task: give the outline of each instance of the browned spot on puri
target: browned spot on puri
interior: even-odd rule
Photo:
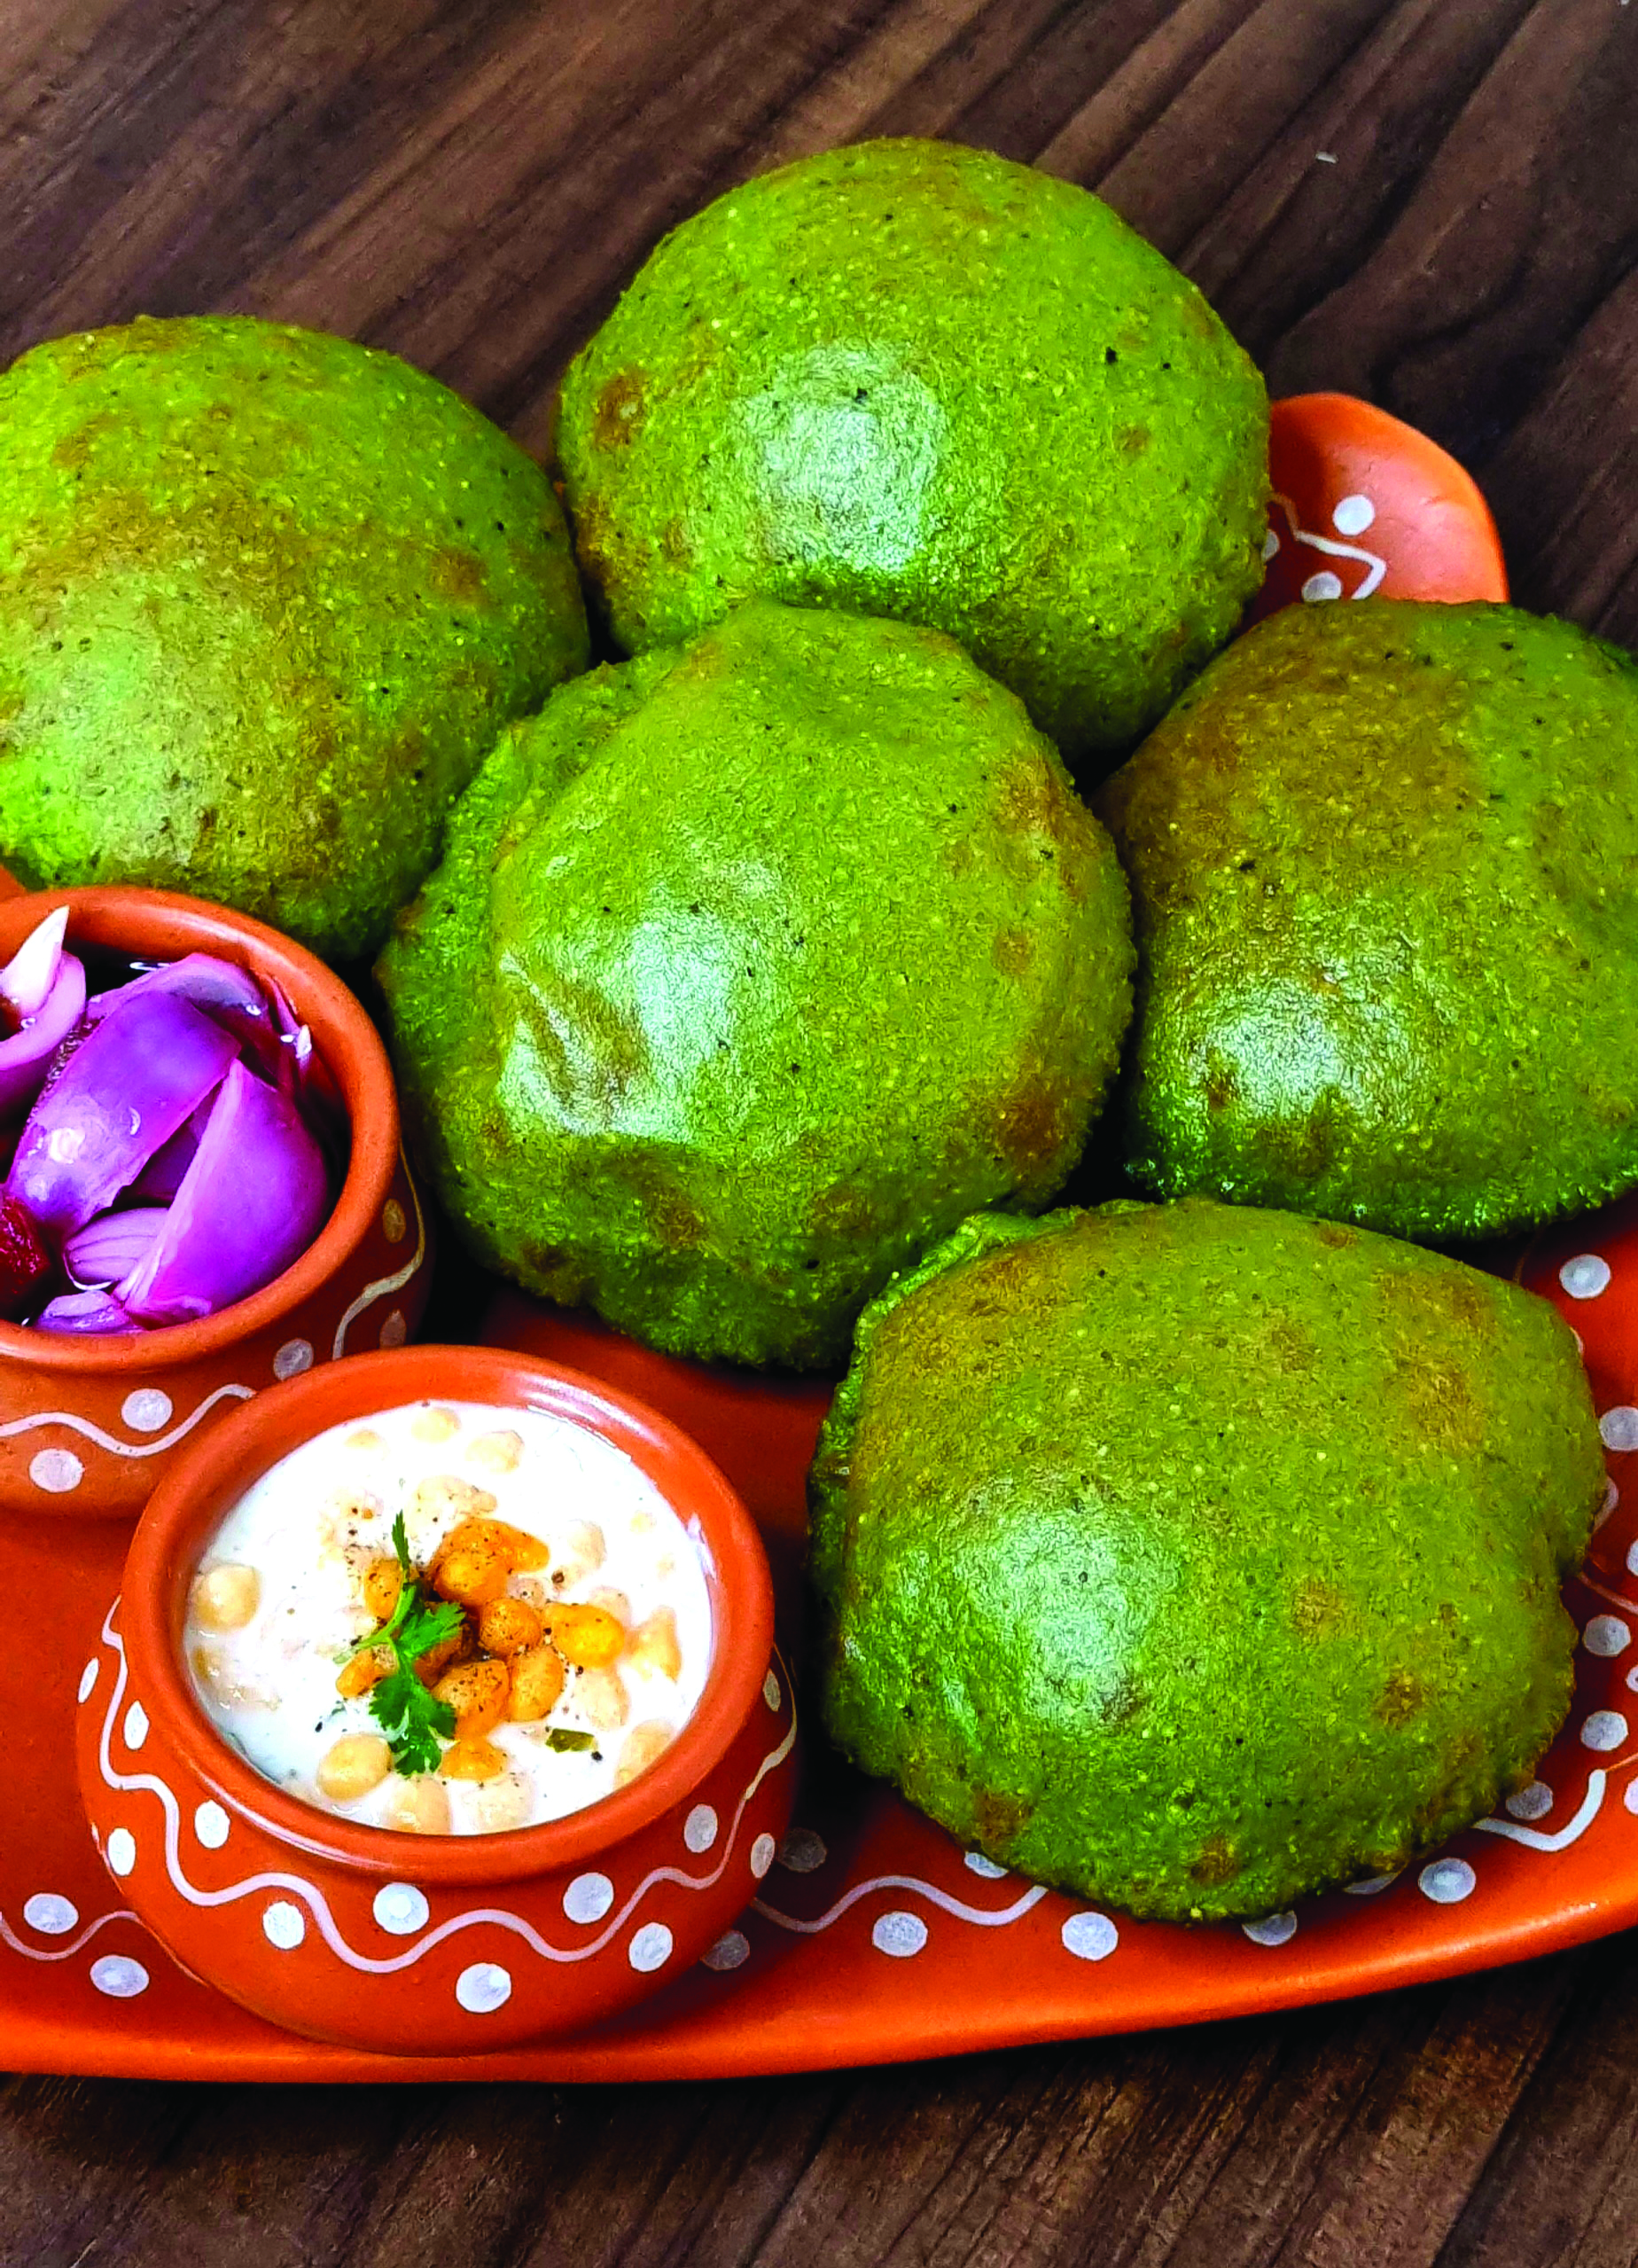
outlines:
[[[1323,1222],[1317,1224],[1315,1232],[1319,1242],[1328,1248],[1340,1250],[1348,1248],[1359,1242],[1358,1232],[1345,1224]]]
[[[666,524],[661,535],[661,549],[666,558],[675,566],[685,567],[692,562],[693,548],[690,542],[682,520],[675,515]]]
[[[658,1240],[670,1250],[693,1251],[705,1241],[706,1228],[706,1217],[685,1193],[670,1185],[659,1183],[639,1191],[644,1214]]]
[[[431,572],[433,587],[441,597],[469,603],[487,597],[488,576],[484,563],[477,555],[456,546],[441,548],[433,554]]]
[[[990,1790],[973,1790],[973,1813],[976,1839],[986,1850],[1006,1850],[1028,1823],[1031,1807],[1018,1798]]]
[[[1408,1416],[1418,1435],[1444,1448],[1478,1447],[1485,1436],[1485,1413],[1474,1396],[1462,1366],[1453,1363],[1439,1363],[1408,1349],[1396,1360],[1395,1381],[1403,1393]]]
[[[1302,1326],[1286,1316],[1270,1315],[1266,1343],[1276,1368],[1285,1374],[1302,1374],[1312,1371],[1317,1363],[1317,1351],[1312,1337]]]
[[[834,1241],[848,1245],[868,1240],[878,1232],[880,1225],[875,1204],[869,1192],[853,1184],[841,1183],[818,1193],[808,1210],[806,1224],[807,1234],[814,1242],[823,1246]]]
[[[1335,1629],[1344,1619],[1345,1605],[1340,1593],[1322,1580],[1310,1577],[1299,1585],[1292,1601],[1291,1620],[1294,1630],[1302,1637],[1316,1636]]]
[[[1142,425],[1135,425],[1121,430],[1117,438],[1117,446],[1122,455],[1131,458],[1143,454],[1150,447],[1152,437],[1149,428]]]
[[[1101,1722],[1110,1729],[1118,1730],[1127,1725],[1142,1714],[1148,1704],[1148,1694],[1131,1677],[1122,1677],[1106,1698],[1100,1703],[1098,1712]]]
[[[1002,1159],[1021,1183],[1057,1162],[1068,1134],[1069,1099],[1061,1085],[1045,1081],[1026,1082],[1001,1099],[994,1111],[994,1145]]]
[[[1422,1707],[1424,1696],[1422,1684],[1408,1671],[1397,1670],[1390,1673],[1372,1712],[1386,1726],[1397,1730],[1408,1724]]]
[[[51,450],[51,461],[64,470],[79,471],[84,467],[98,440],[118,422],[112,413],[103,412],[92,416],[74,430],[61,436]]]
[[[619,371],[600,387],[593,406],[592,435],[594,446],[604,450],[613,450],[626,446],[636,437],[646,412],[646,380],[639,370]]]
[[[1027,930],[1014,928],[998,933],[993,947],[993,957],[998,968],[1005,974],[1020,977],[1028,970],[1034,955],[1034,940]]]
[[[1237,1069],[1231,1060],[1215,1049],[1210,1053],[1205,1091],[1208,1108],[1214,1112],[1224,1110],[1238,1100],[1241,1090]]]
[[[1232,1881],[1241,1872],[1242,1861],[1225,1835],[1218,1832],[1208,1837],[1201,1848],[1198,1856],[1189,1869],[1190,1879],[1205,1887],[1221,1886]]]

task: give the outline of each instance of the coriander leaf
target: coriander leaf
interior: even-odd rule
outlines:
[[[441,1761],[440,1739],[454,1736],[455,1712],[428,1690],[412,1666],[438,1646],[456,1636],[464,1623],[464,1610],[457,1602],[428,1599],[410,1559],[402,1510],[394,1518],[392,1534],[401,1573],[400,1591],[391,1616],[355,1645],[354,1654],[385,1648],[391,1652],[396,1667],[370,1689],[370,1711],[390,1740],[394,1768],[408,1776],[433,1771]]]
[[[589,1750],[595,1746],[597,1736],[594,1732],[553,1726],[546,1734],[546,1746],[558,1753]]]
[[[410,1668],[402,1667],[371,1688],[370,1709],[391,1743],[395,1769],[409,1776],[433,1771],[441,1761],[439,1737],[450,1738],[455,1729],[455,1712],[429,1691]]]
[[[396,1634],[395,1646],[405,1664],[412,1662],[459,1633],[464,1623],[464,1609],[455,1601],[417,1602],[405,1616]]]

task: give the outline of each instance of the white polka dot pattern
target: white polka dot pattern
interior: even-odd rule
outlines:
[[[383,1887],[375,1896],[372,1906],[373,1917],[380,1928],[394,1936],[411,1936],[425,1927],[430,1917],[429,1903],[420,1889],[407,1883],[394,1883]]]
[[[264,1911],[261,1918],[263,1932],[269,1942],[277,1950],[291,1951],[300,1946],[305,1939],[307,1928],[306,1919],[300,1908],[289,1900],[271,1903]]]
[[[43,1935],[58,1936],[70,1933],[79,1922],[79,1912],[71,1900],[56,1893],[41,1893],[29,1897],[23,1907],[24,1918],[30,1927]]]
[[[632,1937],[627,1952],[631,1967],[641,1974],[652,1974],[662,1967],[670,1957],[674,1944],[673,1933],[664,1923],[650,1922],[640,1928]]]
[[[613,1885],[607,1876],[600,1873],[587,1873],[574,1878],[565,1890],[562,1902],[563,1909],[567,1920],[582,1925],[594,1924],[606,1915],[613,1903]]]
[[[1463,1859],[1447,1858],[1433,1862],[1423,1868],[1418,1877],[1419,1889],[1431,1902],[1441,1904],[1453,1904],[1462,1901],[1471,1895],[1476,1886],[1477,1879],[1473,1867]]]
[[[1544,1818],[1552,1809],[1554,1798],[1550,1787],[1540,1780],[1535,1780],[1505,1799],[1505,1809],[1513,1818],[1527,1823]]]
[[[1073,1913],[1065,1920],[1060,1932],[1061,1940],[1066,1951],[1079,1959],[1096,1962],[1105,1959],[1115,1951],[1119,1941],[1119,1932],[1113,1921],[1100,1912],[1088,1911]]]
[[[882,1913],[872,1928],[871,1943],[878,1951],[894,1959],[912,1958],[922,1951],[928,1941],[928,1926],[916,1915],[901,1909]]]
[[[1611,1271],[1608,1263],[1598,1255],[1584,1254],[1566,1261],[1558,1271],[1558,1279],[1564,1292],[1572,1298],[1584,1301],[1598,1297],[1607,1287],[1611,1279]]]
[[[1285,1944],[1296,1933],[1299,1926],[1295,1913],[1288,1911],[1242,1924],[1243,1934],[1252,1942],[1262,1947],[1274,1948]]]
[[[1625,1716],[1615,1710],[1598,1710],[1591,1713],[1582,1724],[1580,1737],[1583,1746],[1595,1752],[1605,1753],[1618,1748],[1628,1736],[1628,1722]]]
[[[456,1982],[455,1994],[458,2005],[468,2013],[480,2015],[495,2012],[510,1999],[512,1990],[512,1980],[508,1971],[497,1964],[484,1962],[472,1965],[462,1971]]]
[[[1606,1449],[1616,1453],[1626,1453],[1638,1448],[1638,1409],[1629,1405],[1615,1405],[1603,1413],[1599,1421],[1601,1436]]]
[[[126,1396],[121,1407],[121,1415],[125,1422],[134,1432],[150,1433],[160,1431],[173,1415],[174,1405],[170,1396],[161,1390],[154,1388],[136,1389]]]
[[[108,1998],[121,1999],[134,1998],[147,1990],[151,1980],[147,1970],[140,1961],[125,1956],[105,1955],[94,1961],[90,1971],[90,1981],[96,1990]]]

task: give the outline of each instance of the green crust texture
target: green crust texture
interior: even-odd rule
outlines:
[[[1500,606],[1377,601],[1287,608],[1222,654],[1097,797],[1132,880],[1141,958],[1138,1014],[1125,1106],[1133,1175],[1163,1197],[1194,1192],[1324,1215],[1439,1241],[1502,1234],[1602,1203],[1638,1178],[1638,665],[1574,626]]]
[[[1598,1430],[1572,1334],[1548,1302],[1452,1260],[1343,1224],[1196,1200],[971,1221],[868,1309],[812,1470],[813,1572],[826,1620],[825,1714],[838,1744],[969,1844],[1024,1873],[1143,1915],[1188,1920],[1270,1914],[1306,1892],[1389,1872],[1482,1815],[1527,1778],[1568,1709],[1576,1635],[1558,1585],[1583,1553],[1605,1479]]]
[[[587,627],[561,509],[542,470],[475,409],[400,359],[341,340],[245,317],[186,317],[135,323],[56,340],[29,351],[0,379],[0,857],[34,887],[128,881],[183,889],[238,906],[338,959],[371,951],[435,860],[446,812],[503,728],[588,660]]]
[[[737,187],[667,237],[566,377],[558,438],[580,558],[617,637],[630,651],[685,639],[748,592],[909,619],[943,629],[1017,693],[1071,762],[1130,746],[1232,630],[1263,575],[1268,407],[1260,375],[1193,285],[1088,192],[985,152],[948,144],[899,138],[831,150]]]
[[[940,634],[889,622],[752,601],[685,651],[662,650],[578,679],[505,737],[452,816],[446,857],[380,959],[408,1124],[446,1208],[482,1260],[553,1300],[590,1302],[616,1326],[673,1352],[800,1367],[840,1366],[863,1302],[979,1203],[1044,1204],[1072,1168],[1113,1071],[1129,1010],[1132,952],[1125,886],[1110,843],[1019,704]]]

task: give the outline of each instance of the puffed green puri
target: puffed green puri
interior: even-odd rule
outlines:
[[[1318,1889],[1385,1873],[1482,1815],[1528,1777],[1568,1709],[1575,1634],[1558,1584],[1582,1555],[1605,1483],[1600,1437],[1572,1333],[1547,1302],[1449,1259],[1346,1225],[1197,1200],[972,1220],[869,1308],[812,1471],[812,1568],[827,1624],[823,1665],[828,1727],[843,1749],[968,1843],[1021,1873],[1144,1916],[1190,1920],[1266,1915]]]
[[[1020,697],[1072,765],[1132,743],[1233,630],[1261,579],[1268,490],[1268,404],[1260,376],[1195,286],[1084,189],[970,146],[893,138],[827,151],[736,186],[664,239],[565,379],[558,442],[581,563],[618,640],[630,652],[687,638],[747,593],[894,616],[943,629]]]
[[[841,1364],[863,1302],[978,1204],[1042,1205],[1073,1165],[1112,1074],[1129,1010],[1131,956],[1126,888],[1111,845],[1020,705],[940,634],[884,621],[752,602],[685,651],[663,650],[574,681],[504,739],[453,814],[445,859],[380,960],[409,1130],[448,1211],[481,1260],[555,1301],[590,1303],[615,1326],[671,1352],[802,1367]]]
[[[1125,1099],[1127,1151],[1137,1182],[1162,1197],[1193,1192],[1325,1215],[1431,1240],[1501,1235],[1597,1206],[1638,1179],[1638,662],[1572,625],[1495,606],[1372,601],[1286,608],[1221,655],[1096,798],[1131,877],[1141,958],[1138,1009]]]
[[[0,377],[0,857],[33,887],[126,882],[189,890],[259,916],[332,958],[371,952],[435,860],[446,812],[502,729],[589,660],[586,622],[561,509],[542,470],[475,409],[398,358],[334,338],[244,317],[180,317],[75,334],[35,348]]]

